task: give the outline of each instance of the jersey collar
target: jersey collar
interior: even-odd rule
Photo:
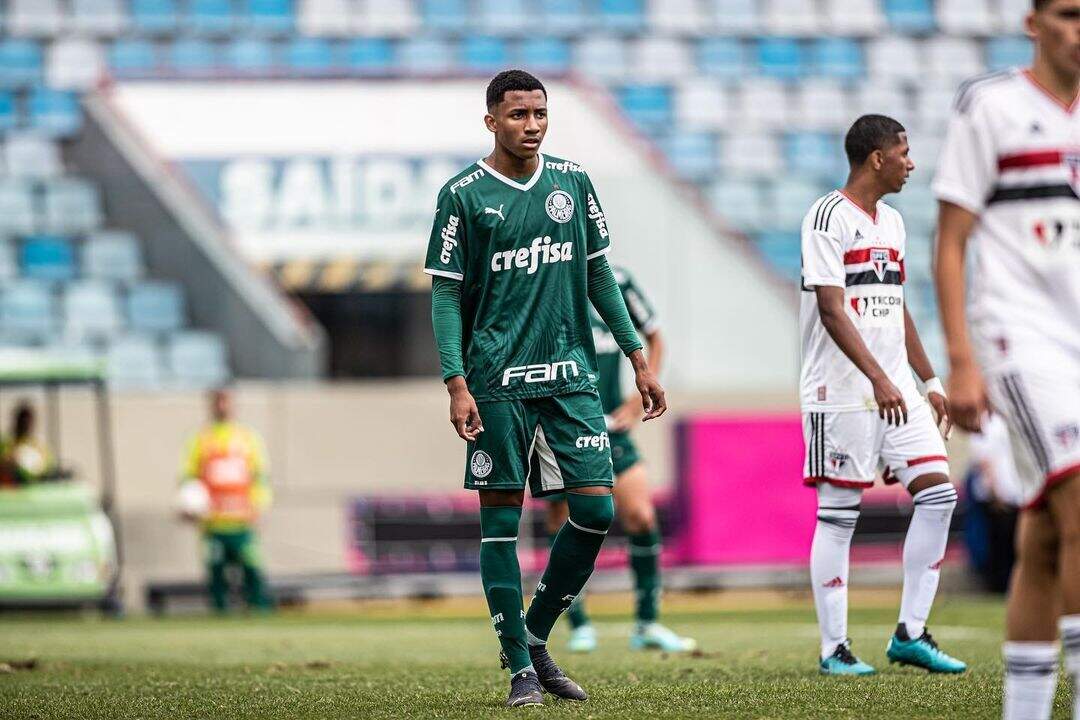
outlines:
[[[480,166],[494,178],[520,191],[527,191],[533,187],[539,179],[543,171],[545,162],[543,154],[537,153],[538,162],[537,167],[533,175],[527,182],[523,184],[506,177],[492,168],[482,159],[477,161]]]

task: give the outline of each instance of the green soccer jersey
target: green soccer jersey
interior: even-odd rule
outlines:
[[[592,310],[590,314],[599,376],[598,389],[605,414],[610,413],[623,402],[621,370],[623,366],[623,355],[609,328],[596,311]],[[657,328],[656,314],[650,301],[638,287],[629,273],[620,268],[613,268],[615,276],[633,324],[640,333],[647,336]]]
[[[462,281],[461,305],[463,354],[466,383],[477,402],[546,397],[595,388],[597,375],[587,287],[587,261],[608,251],[610,242],[605,217],[590,180],[580,165],[540,154],[534,175],[520,181],[503,176],[482,161],[472,164],[445,184],[440,191],[425,264],[425,273]]]

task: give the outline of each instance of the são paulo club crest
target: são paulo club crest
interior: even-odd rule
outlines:
[[[562,224],[569,222],[573,216],[574,210],[574,203],[572,197],[566,192],[557,188],[547,196],[545,203],[545,209],[549,217],[556,222]]]
[[[477,478],[485,478],[491,473],[493,466],[493,462],[489,454],[482,450],[478,450],[473,453],[470,464],[470,469],[473,476]]]
[[[870,259],[873,265],[874,271],[879,281],[883,280],[889,260],[889,253],[888,249],[878,248],[870,248]]]

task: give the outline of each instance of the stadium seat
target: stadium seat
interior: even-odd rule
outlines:
[[[464,33],[468,28],[470,21],[468,5],[465,0],[422,0],[421,4],[424,29],[428,32],[437,34],[442,33]]]
[[[299,0],[297,15],[297,26],[300,34],[308,36],[335,36],[340,37],[348,35],[353,28],[355,4],[349,0]]]
[[[410,73],[422,75],[445,74],[457,68],[450,45],[444,40],[434,38],[422,37],[404,41],[398,48],[400,69]]]
[[[101,45],[89,39],[75,38],[64,38],[53,43],[46,54],[46,83],[53,88],[83,91],[95,87],[102,77],[105,69],[105,58]]]
[[[588,26],[590,18],[585,9],[583,0],[548,0],[543,3],[541,28],[544,32],[560,36],[580,33],[582,29]]]
[[[67,176],[46,182],[44,190],[44,207],[43,228],[45,232],[57,234],[84,234],[100,227],[103,220],[100,197],[96,186],[84,180]]]
[[[605,31],[629,34],[638,34],[645,28],[645,14],[642,0],[599,0],[598,15],[597,19],[600,28]]]
[[[229,376],[226,348],[220,336],[213,333],[197,331],[187,331],[174,334],[167,343],[167,366],[174,381],[183,386],[214,387],[223,383]]]
[[[825,0],[823,31],[842,36],[873,36],[878,34],[885,28],[886,22],[878,0]]]
[[[0,281],[7,283],[13,280],[18,276],[19,270],[18,264],[14,247],[12,243],[0,236]]]
[[[740,35],[747,36],[757,34],[761,29],[761,21],[758,5],[758,0],[706,0],[711,7],[713,20],[712,27],[716,33],[724,35]]]
[[[83,275],[88,278],[112,281],[129,284],[138,281],[144,274],[144,267],[141,250],[137,238],[132,234],[121,231],[100,231],[89,235],[82,247],[81,269]]]
[[[462,41],[461,52],[463,69],[468,72],[480,74],[490,74],[506,68],[508,55],[505,41],[499,38],[483,36],[469,36]]]
[[[9,88],[39,84],[43,79],[43,63],[41,47],[34,40],[12,39],[0,39],[0,85]]]
[[[932,133],[943,133],[952,113],[956,91],[954,84],[944,85],[928,83],[919,87],[916,94],[915,113],[919,128],[923,134]]]
[[[179,19],[176,0],[130,0],[131,17],[133,26],[139,34],[162,35],[168,35],[174,33],[179,25]]]
[[[177,73],[181,75],[198,76],[210,74],[221,65],[215,45],[205,40],[193,38],[180,39],[172,45],[168,53],[168,65]]]
[[[893,32],[917,34],[928,34],[934,32],[936,25],[931,0],[884,0],[885,13]]]
[[[23,180],[10,178],[0,175],[0,237],[11,235],[27,235],[34,232],[37,226],[36,215],[34,205],[33,188],[30,182]]]
[[[58,144],[38,133],[28,132],[26,133],[10,133],[4,146],[6,171],[9,175],[18,178],[42,179],[56,177],[63,173]]]
[[[188,30],[200,35],[222,37],[230,35],[237,26],[237,20],[231,0],[188,0],[187,13],[185,20],[185,25]]]
[[[80,280],[67,284],[62,293],[63,333],[66,341],[75,343],[93,340],[105,340],[122,330],[123,322],[116,290],[110,283],[100,280]]]
[[[781,172],[783,166],[776,137],[771,134],[753,131],[745,133],[729,134],[722,137],[719,146],[720,165],[728,172],[741,175],[769,177]]]
[[[763,0],[763,18],[765,26],[768,32],[775,35],[811,36],[820,31],[818,11],[813,0]]]
[[[617,97],[620,105],[627,116],[638,128],[647,133],[665,132],[670,124],[672,116],[672,106],[670,88],[665,85],[627,85],[618,90]]]
[[[851,108],[851,104],[841,84],[837,80],[821,79],[813,79],[800,83],[794,95],[795,107],[792,119],[793,127],[800,128],[841,132],[846,130],[855,118]]]
[[[79,34],[98,36],[115,36],[125,31],[129,24],[130,19],[125,11],[124,3],[120,0],[71,0],[71,9],[69,17],[69,27],[74,33]]]
[[[1032,6],[1031,0],[999,0],[997,11],[997,26],[1003,33],[1021,33],[1024,26],[1024,21]]]
[[[801,275],[801,241],[799,232],[774,232],[762,233],[756,237],[754,244],[772,268],[793,284],[797,283]]]
[[[421,20],[412,0],[358,0],[357,12],[353,15],[353,31],[361,35],[384,37],[413,37],[421,26]]]
[[[567,72],[571,66],[570,44],[560,39],[550,37],[526,38],[521,47],[522,64],[525,68],[541,74],[561,74]]]
[[[710,19],[701,0],[648,0],[646,13],[648,26],[651,32],[661,35],[699,36],[709,29]]]
[[[131,328],[137,332],[160,333],[178,331],[185,326],[186,312],[183,293],[181,287],[174,283],[159,281],[150,281],[137,284],[130,289],[126,301],[126,314]]]
[[[245,0],[244,5],[247,16],[247,25],[253,33],[266,36],[282,36],[292,33],[294,29],[294,20],[292,0]]]
[[[908,130],[908,137],[910,148],[910,156],[916,166],[912,181],[921,184],[929,184],[935,171],[937,165],[944,136],[942,132],[928,132],[916,127]]]
[[[747,179],[727,176],[715,181],[709,188],[707,193],[712,209],[732,229],[745,233],[757,231],[765,222],[766,210],[763,194],[757,183]]]
[[[57,327],[55,298],[48,283],[24,279],[5,284],[0,290],[0,337],[5,342],[39,342],[55,335]]]
[[[514,36],[525,34],[529,27],[529,23],[533,8],[527,7],[524,0],[479,0],[477,11],[477,20],[480,32],[497,36]]]
[[[151,73],[157,66],[157,56],[155,48],[151,42],[144,40],[125,40],[115,40],[108,52],[108,65],[113,73],[122,76],[134,76]]]
[[[393,47],[387,38],[359,38],[352,41],[346,46],[344,56],[346,65],[351,71],[363,74],[385,74],[390,72],[394,65]]]
[[[733,80],[742,80],[749,72],[747,65],[747,54],[744,44],[739,40],[732,38],[706,38],[699,43],[697,56],[699,69],[703,74],[717,78]]]
[[[980,50],[976,42],[970,39],[939,36],[925,41],[923,48],[928,76],[931,82],[949,82],[957,86],[961,81],[984,72],[985,68],[982,61]]]
[[[996,23],[995,15],[989,0],[937,0],[937,23],[941,30],[947,33],[960,36],[988,36],[994,32]]]
[[[70,281],[76,276],[76,265],[71,242],[64,238],[46,235],[36,235],[24,239],[20,254],[20,264],[23,276],[29,279],[44,281]]]
[[[19,124],[20,118],[15,103],[15,99],[12,92],[4,90],[0,90],[0,133],[8,131],[14,128]]]
[[[815,41],[811,46],[811,62],[812,72],[822,76],[844,80],[858,79],[865,76],[865,63],[861,46],[854,40],[847,38],[825,38]]]
[[[6,31],[16,37],[55,37],[60,35],[66,27],[64,11],[60,0],[7,0]]]
[[[77,133],[82,127],[83,116],[75,93],[45,88],[37,88],[28,97],[27,104],[29,115],[30,127],[34,130],[50,137],[69,137]]]
[[[638,81],[649,82],[678,80],[695,73],[695,69],[690,46],[686,43],[676,39],[659,37],[646,37],[636,40],[630,41],[631,55],[631,76]]]
[[[674,97],[674,113],[679,127],[689,130],[723,130],[729,121],[730,109],[730,102],[724,89],[719,83],[708,79],[695,77],[676,87]]]
[[[125,335],[114,340],[108,346],[106,357],[107,372],[110,385],[119,389],[129,389],[155,387],[162,383],[164,373],[162,352],[153,338],[139,335]]]
[[[996,71],[1013,67],[1024,67],[1030,65],[1033,59],[1034,49],[1032,42],[1024,37],[998,37],[987,40],[986,49],[987,67],[989,71]]]
[[[302,75],[326,75],[333,71],[337,64],[334,57],[333,46],[329,41],[323,38],[306,38],[298,37],[289,42],[284,50],[285,64],[292,72]]]
[[[910,121],[913,115],[906,95],[895,82],[876,82],[871,79],[855,87],[853,96],[854,102],[854,116],[873,113],[882,114],[892,117],[905,124]]]
[[[270,42],[256,37],[247,37],[231,42],[226,48],[224,53],[227,66],[231,69],[243,73],[261,74],[268,72],[276,66],[274,47]]]
[[[792,80],[801,77],[805,72],[802,48],[796,40],[785,38],[766,38],[759,41],[757,48],[758,72],[763,76],[787,80]]]
[[[800,232],[803,218],[816,200],[832,189],[821,181],[800,177],[783,177],[766,184],[765,203],[769,210],[764,227],[770,230],[788,232]]]
[[[868,74],[871,79],[892,81],[901,80],[917,83],[922,80],[924,74],[921,49],[916,41],[907,37],[891,36],[871,41],[868,45]]]
[[[706,180],[715,174],[717,166],[715,137],[709,133],[685,132],[672,135],[665,139],[662,144],[663,149],[670,164],[681,179],[693,182]]]
[[[574,66],[579,72],[593,78],[610,81],[618,81],[628,76],[628,69],[627,50],[624,42],[616,38],[590,35],[582,39],[576,46]]]
[[[744,82],[735,97],[735,122],[751,128],[782,129],[789,125],[791,117],[789,110],[790,99],[788,90],[779,80],[761,78]]]
[[[786,134],[784,141],[785,168],[802,177],[815,179],[825,183],[836,183],[842,181],[847,170],[842,141],[839,136],[818,132],[795,132]]]

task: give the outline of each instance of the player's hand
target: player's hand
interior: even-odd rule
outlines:
[[[886,420],[887,424],[897,426],[908,423],[908,410],[902,394],[887,377],[883,377],[878,380],[872,382],[875,399],[879,412],[879,417]]]
[[[644,413],[643,422],[660,417],[667,409],[666,397],[663,388],[648,366],[643,352],[639,349],[630,354],[629,358],[635,372],[635,384],[641,396]]]
[[[631,396],[627,399],[610,413],[609,430],[616,432],[626,432],[630,430],[636,422],[642,418],[644,411],[641,401],[636,397]]]
[[[447,381],[447,388],[450,395],[450,421],[459,436],[466,441],[474,441],[484,431],[476,403],[467,386],[463,377],[456,376]]]
[[[967,432],[982,432],[982,419],[990,410],[986,386],[980,371],[974,364],[955,365],[948,379],[948,390],[953,423]]]
[[[947,440],[950,437],[953,425],[950,413],[950,405],[946,396],[936,392],[927,393],[927,399],[931,406],[934,414],[936,424],[943,438]]]

